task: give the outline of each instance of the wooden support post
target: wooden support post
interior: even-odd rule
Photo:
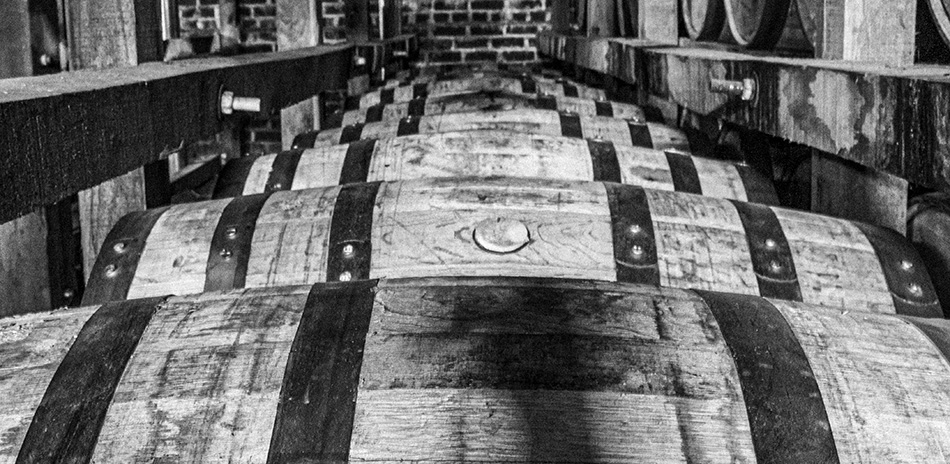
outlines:
[[[121,67],[161,59],[161,12],[159,3],[140,0],[88,0],[69,3],[70,47],[72,69]],[[144,209],[146,205],[146,193],[144,168],[140,168],[79,193],[80,217],[85,276],[88,277],[102,243],[114,224],[127,213]]]
[[[346,37],[349,42],[364,42],[370,40],[371,36],[370,31],[369,0],[344,0],[345,25]],[[292,2],[301,0],[290,0]]]
[[[679,23],[678,10],[678,0],[637,0],[637,37],[663,44],[677,44]]]
[[[4,6],[3,11],[0,15],[0,78],[6,78],[20,76],[27,76],[32,74],[31,50],[30,45],[30,21],[27,0],[4,0]]]
[[[287,50],[313,46],[318,44],[320,40],[317,12],[318,5],[315,0],[281,0],[277,5],[277,26],[278,50]],[[302,132],[319,129],[320,113],[319,96],[315,96],[285,108],[281,109],[281,127],[282,149],[289,149],[295,136]]]
[[[797,2],[804,32],[815,48],[816,57],[824,59],[836,59],[884,63],[896,66],[912,65],[914,61],[917,0],[801,0]]]
[[[588,36],[613,37],[617,28],[616,20],[621,18],[617,18],[615,3],[623,0],[589,0],[586,5],[587,10],[586,15],[586,32]]]
[[[880,172],[834,156],[816,152],[812,159],[812,210],[816,212],[853,220],[889,227],[902,233],[906,231],[906,218],[908,199],[908,184],[906,180],[892,175]]]

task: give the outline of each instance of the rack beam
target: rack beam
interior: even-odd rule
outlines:
[[[775,57],[694,46],[671,47],[640,40],[573,37],[544,33],[539,37],[539,50],[543,55],[635,85],[646,98],[665,100],[695,114],[714,117],[811,147],[905,179],[922,186],[950,191],[950,67],[927,65],[896,68],[870,63]],[[742,101],[737,97],[710,91],[710,79],[742,80],[755,79],[757,90],[754,101]]]
[[[340,45],[307,48],[283,52],[177,61],[170,64],[150,63],[132,67],[66,73],[36,77],[0,80],[0,184],[7,189],[0,197],[0,223],[4,222],[142,166],[187,143],[212,137],[223,128],[218,109],[221,89],[231,90],[235,95],[258,97],[262,102],[261,114],[268,115],[323,91],[345,88],[352,67],[353,45]]]

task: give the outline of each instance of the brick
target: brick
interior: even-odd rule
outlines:
[[[215,16],[216,8],[211,6],[199,6],[198,9],[198,15],[204,18],[214,18]]]
[[[255,16],[268,16],[272,17],[276,16],[276,5],[264,5],[262,6],[258,6],[254,7],[254,12]]]
[[[425,23],[429,21],[429,15],[427,14],[416,14],[415,17],[416,18],[416,22],[421,23]]]
[[[464,22],[468,21],[470,15],[466,12],[458,12],[453,14],[452,13],[451,18],[453,22]]]
[[[471,39],[456,39],[456,48],[487,48],[489,45],[489,39],[484,39],[473,38]]]
[[[434,35],[441,36],[458,36],[466,34],[466,28],[463,26],[438,26],[433,29]],[[474,31],[475,27],[473,27],[472,35],[476,35]]]
[[[445,23],[449,21],[450,15],[449,13],[437,13],[433,14],[433,19],[435,23]]]
[[[484,35],[502,35],[503,31],[501,27],[496,25],[474,25],[470,27],[471,35],[475,36]]]
[[[472,10],[503,10],[505,7],[505,0],[472,0],[470,4]]]
[[[180,17],[185,18],[190,18],[196,16],[198,11],[197,7],[193,6],[187,6],[185,7],[181,7],[179,11]]]
[[[538,31],[538,27],[534,25],[509,25],[508,28],[508,34],[536,34]]]
[[[528,17],[528,13],[511,13],[511,19],[514,21],[520,21],[522,22],[527,21]]]
[[[491,41],[493,48],[499,48],[524,47],[524,38],[504,37],[506,38],[493,38]]]
[[[461,52],[451,51],[446,52],[440,52],[428,54],[430,61],[447,62],[457,62],[461,61],[462,57]]]
[[[427,50],[448,50],[452,48],[453,40],[449,39],[422,39],[419,44],[420,48]]]
[[[502,53],[502,57],[504,61],[533,61],[537,58],[534,51],[507,51]]]
[[[519,9],[538,9],[543,7],[542,1],[538,0],[521,0],[517,7]]]
[[[537,11],[539,12],[535,12],[531,13],[530,18],[531,21],[539,22],[543,22],[547,21],[547,13],[544,11]]]
[[[201,5],[218,5],[218,0],[199,0],[199,2],[197,2]]]
[[[322,3],[322,11],[325,17],[327,15],[343,14],[343,3]]]
[[[494,51],[484,50],[486,51],[467,52],[465,56],[466,62],[477,61],[497,61],[498,53]]]
[[[471,15],[471,20],[477,22],[487,22],[491,19],[489,19],[489,14],[485,12],[472,12]]]

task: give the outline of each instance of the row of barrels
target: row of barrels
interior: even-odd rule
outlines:
[[[904,237],[888,229],[779,207],[770,178],[741,164],[695,157],[674,128],[646,122],[634,106],[608,102],[622,116],[597,114],[606,100],[538,91],[543,83],[581,88],[577,83],[503,73],[419,79],[366,95],[339,114],[340,126],[300,135],[293,151],[232,161],[222,172],[213,200],[133,213],[120,221],[106,239],[90,278],[82,308],[0,319],[0,462],[660,462],[946,462],[950,456],[950,332],[924,261]],[[594,115],[534,105],[553,96],[580,108],[592,103]],[[419,98],[422,114],[403,112]],[[427,95],[410,93],[424,83]]]
[[[680,0],[680,12],[688,36],[694,40],[730,43],[749,48],[769,50],[775,48],[816,51],[821,51],[823,33],[827,28],[824,21],[843,20],[837,17],[833,7],[826,6],[825,0]],[[926,16],[945,45],[950,47],[950,0],[921,0],[917,8],[926,10]]]

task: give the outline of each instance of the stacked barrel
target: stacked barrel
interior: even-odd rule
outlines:
[[[213,200],[141,212],[123,218],[107,238],[90,277],[83,308],[0,319],[0,461],[21,462],[658,462],[947,462],[950,454],[950,331],[923,260],[902,235],[878,227],[779,207],[770,176],[741,164],[697,157],[678,129],[645,120],[640,107],[606,99],[603,91],[564,79],[499,71],[422,77],[353,97],[319,129],[297,136],[292,151],[233,160],[222,172]]]

